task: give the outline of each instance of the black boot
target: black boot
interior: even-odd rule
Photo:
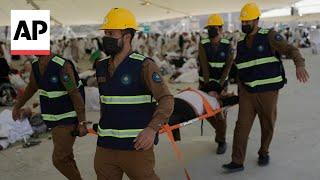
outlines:
[[[231,163],[223,165],[222,167],[228,172],[231,173],[242,171],[244,170],[244,166],[241,164],[237,164],[233,162],[231,162]]]
[[[270,159],[269,155],[259,155],[258,161],[258,165],[261,166],[267,166],[269,163]]]
[[[217,152],[215,153],[220,154],[224,154],[226,151],[227,147],[227,143],[225,142],[219,142],[218,145]]]

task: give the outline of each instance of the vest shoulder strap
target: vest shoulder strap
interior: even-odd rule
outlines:
[[[112,56],[108,56],[102,59],[97,60],[97,62],[101,62],[107,60],[109,60],[111,57]]]
[[[56,56],[55,55],[52,59],[52,61],[56,63],[61,66],[65,66],[64,65],[66,61],[66,60],[60,57]]]
[[[135,60],[144,61],[146,57],[140,54],[136,53],[133,53],[128,57]]]
[[[241,35],[239,39],[238,38],[238,42],[240,42],[244,40],[246,36],[247,35]]]
[[[38,62],[38,59],[34,59],[32,62],[33,65],[35,63]]]
[[[201,40],[201,44],[205,44],[210,43],[210,40],[207,38]]]
[[[111,57],[112,56],[109,56],[105,57],[105,58],[94,61],[96,68],[97,69],[98,68],[100,64],[104,64],[104,63],[108,62],[108,61]]]
[[[257,32],[260,34],[268,34],[270,31],[270,29],[262,28]]]
[[[98,76],[106,76],[110,74],[108,72],[107,74],[107,69],[108,61],[110,60],[111,56],[108,56],[108,57],[95,61],[96,65],[95,63],[96,69],[96,75],[98,79]]]
[[[224,44],[230,44],[230,41],[228,39],[224,38],[222,38],[220,42]]]

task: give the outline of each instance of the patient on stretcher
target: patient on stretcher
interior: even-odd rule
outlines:
[[[239,100],[238,96],[235,95],[231,93],[225,93],[217,97],[211,96],[204,92],[196,89],[197,92],[194,90],[186,90],[174,96],[174,100],[175,104],[174,105],[174,109],[172,114],[169,120],[169,124],[170,126],[188,121],[192,119],[200,116],[206,113],[205,111],[204,104],[202,97],[197,93],[199,93],[207,100],[213,109],[218,109],[224,107],[226,107],[238,104]],[[176,129],[172,131],[175,141],[177,141],[181,140],[180,136],[180,132],[179,129]]]

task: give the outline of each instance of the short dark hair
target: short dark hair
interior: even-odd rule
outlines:
[[[131,42],[135,35],[136,31],[135,29],[129,28],[128,29],[124,29],[122,32],[123,35],[128,34],[132,35],[131,36],[130,42]]]

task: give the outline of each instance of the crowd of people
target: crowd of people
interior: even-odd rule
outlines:
[[[148,33],[140,32],[135,35],[132,46],[133,50],[152,58],[161,70],[162,75],[170,75],[169,83],[193,83],[199,80],[198,72],[199,66],[197,61],[198,51],[198,45],[201,39],[207,36],[207,32],[202,32],[193,32],[189,33],[185,32],[179,33],[177,32],[168,34],[152,33]],[[59,55],[64,58],[71,60],[79,71],[83,73],[79,75],[86,81],[89,80],[89,86],[92,85],[92,80],[94,76],[94,66],[84,69],[78,69],[78,62],[91,60],[93,62],[106,56],[103,51],[102,37],[86,38],[88,37],[70,38],[63,37],[63,39],[51,41],[51,51],[55,54]],[[31,66],[31,62],[37,57],[31,56],[11,56],[9,50],[11,45],[1,41],[1,46],[2,58],[6,60],[6,64],[11,65],[11,62],[19,60],[24,62],[22,68],[10,66],[9,71],[5,64],[1,70],[1,84],[12,81],[11,82],[18,92],[23,91],[29,81]],[[311,47],[314,54],[320,53],[320,25],[313,27],[306,27],[300,26],[293,28],[287,27],[278,31],[289,43],[299,48],[306,48]],[[224,31],[224,37],[230,40],[235,48],[238,38],[239,40],[243,33],[237,30],[233,32]]]

